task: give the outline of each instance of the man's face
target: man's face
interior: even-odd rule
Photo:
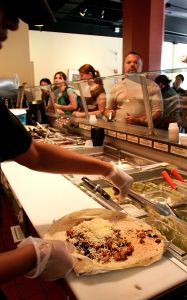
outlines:
[[[176,82],[179,86],[180,85],[182,84],[182,80],[180,76],[176,76]]]
[[[0,50],[2,47],[2,42],[3,42],[7,39],[8,35],[8,30],[13,30],[13,31],[18,29],[18,25],[19,21],[18,18],[10,14],[10,12],[5,7],[0,4]]]
[[[131,73],[140,72],[142,71],[143,63],[141,59],[138,55],[133,54],[129,54],[125,59],[124,64],[124,72],[127,73]]]

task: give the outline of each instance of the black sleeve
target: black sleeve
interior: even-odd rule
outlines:
[[[32,140],[31,136],[24,127],[16,116],[15,116],[9,111],[1,99],[0,102],[0,160],[1,162],[9,159],[12,159],[17,156],[27,151],[29,148],[31,144]]]

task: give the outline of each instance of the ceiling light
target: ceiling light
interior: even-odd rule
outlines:
[[[33,26],[38,27],[39,30],[42,31],[42,27],[45,25],[42,24],[37,24]]]
[[[104,19],[105,10],[103,9],[101,13],[101,19]]]
[[[84,17],[87,11],[87,8],[83,9],[85,10],[79,12],[79,14],[83,17]]]
[[[120,31],[120,27],[115,27],[114,29],[115,33],[119,33]]]

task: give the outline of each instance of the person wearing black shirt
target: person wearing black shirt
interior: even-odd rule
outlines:
[[[173,84],[173,89],[181,96],[185,96],[185,91],[182,87],[181,89],[181,85],[184,80],[184,76],[182,74],[178,74],[177,76],[176,74],[175,80]]]
[[[30,135],[20,122],[7,108],[4,103],[0,100],[0,162],[11,159],[24,166],[37,171],[54,173],[95,174],[99,174],[107,178],[114,186],[118,188],[120,197],[124,198],[132,182],[132,178],[123,171],[109,163],[70,151],[58,146],[42,143],[38,143],[32,139]],[[18,248],[9,252],[0,253],[0,283],[3,283],[15,277],[26,273],[33,278],[39,276],[45,279],[54,280],[65,276],[73,269],[73,264],[71,256],[68,249],[68,244],[62,241],[47,241],[37,238],[29,237],[21,242]],[[55,20],[54,16],[46,0],[32,0],[28,1],[0,0],[0,48],[2,48],[4,42],[8,36],[8,30],[18,30],[19,18],[29,24],[46,24]]]

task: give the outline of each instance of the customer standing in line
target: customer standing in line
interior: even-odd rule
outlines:
[[[88,86],[89,91],[88,89],[89,96],[85,96],[85,99],[88,111],[88,115],[94,115],[98,118],[102,118],[106,107],[106,95],[102,79],[100,78],[100,74],[92,65],[88,64],[84,64],[79,68],[80,80],[87,80]],[[83,106],[77,111],[73,112],[72,116],[79,117],[84,117],[87,115],[85,114]]]
[[[137,90],[130,90],[130,81],[128,78],[124,78],[122,81],[114,85],[111,90],[108,99],[108,103],[107,108],[105,112],[105,115],[108,119],[111,114],[114,120],[123,122],[131,124],[147,126],[148,122],[145,109],[144,101],[142,95],[138,95]],[[163,101],[162,96],[160,90],[158,86],[154,81],[148,79],[146,80],[149,97],[152,118],[154,123],[156,124],[162,116],[163,110]],[[143,64],[143,60],[140,54],[136,52],[132,51],[126,55],[124,62],[124,73],[135,73],[142,72]]]
[[[160,87],[163,98],[164,108],[163,115],[157,127],[161,129],[169,130],[168,129],[169,123],[177,122],[180,127],[181,120],[180,111],[180,105],[179,96],[176,92],[170,85],[171,80],[165,75],[160,75],[155,78],[155,81],[158,85]]]
[[[182,87],[181,89],[181,84],[182,84],[184,80],[184,76],[182,74],[177,74],[179,75],[176,75],[174,83],[173,81],[173,86],[172,86],[175,91],[181,96],[185,96],[186,94],[184,89]]]
[[[67,77],[65,73],[61,71],[57,72],[56,72],[54,76],[54,84],[55,88],[54,93],[54,101],[57,111],[60,115],[71,116],[72,112],[76,110],[77,108],[77,95],[74,89],[71,87],[67,85]],[[51,103],[49,103],[48,109],[50,109]]]
[[[44,102],[45,107],[47,106],[50,98],[49,88],[51,88],[51,82],[49,78],[42,78],[40,81],[40,87],[42,94],[41,93],[42,102]]]

